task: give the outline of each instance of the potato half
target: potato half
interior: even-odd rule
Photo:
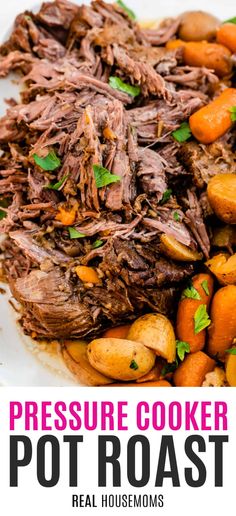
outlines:
[[[223,285],[233,284],[236,285],[236,254],[231,256],[222,253],[215,256],[206,262],[206,265],[210,270],[217,278],[219,282]]]
[[[160,238],[161,242],[161,250],[169,257],[175,260],[188,262],[201,260],[204,256],[202,254],[189,248],[183,244],[179,242],[173,237],[169,235],[162,234]]]
[[[211,206],[217,217],[226,223],[232,224],[236,224],[236,174],[218,174],[211,179],[208,184],[207,191],[208,198]]]
[[[85,385],[92,386],[101,386],[109,384],[113,382],[113,380],[103,375],[93,368],[90,363],[87,356],[87,349],[88,343],[81,341],[65,341],[62,350],[62,355],[64,359],[66,365],[71,372],[75,375],[79,382]]]
[[[100,338],[92,341],[88,346],[87,351],[90,364],[101,373],[114,379],[125,381],[135,380],[143,376],[151,370],[154,365],[156,356],[154,352],[144,346],[143,344],[124,339],[110,338]]]
[[[176,352],[176,341],[173,327],[170,321],[162,314],[147,314],[137,319],[133,324],[132,324],[127,338],[130,340],[141,343],[147,347],[155,351],[156,354],[164,358],[170,363],[175,360]]]

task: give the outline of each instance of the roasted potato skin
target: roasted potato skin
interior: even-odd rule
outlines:
[[[181,17],[181,21],[178,33],[179,37],[185,41],[203,41],[201,40],[211,41],[215,38],[217,29],[220,25],[220,21],[213,15],[203,11],[186,11]]]
[[[164,358],[170,363],[175,360],[176,350],[176,341],[173,327],[171,323],[164,315],[156,313],[151,314],[147,314],[139,318],[132,324],[127,337],[129,340],[139,342],[151,349],[155,351],[156,354]]]
[[[229,174],[218,174],[211,179],[208,184],[207,191],[208,198],[211,206],[218,218],[227,224],[236,224],[236,174]]]
[[[221,254],[216,255],[212,258],[206,262],[206,265],[215,276],[218,280],[220,284],[225,285],[231,284],[236,285],[236,254],[231,256],[224,253],[219,253]]]
[[[89,386],[102,386],[110,384],[114,381],[113,380],[103,375],[93,368],[89,362],[87,355],[87,348],[88,344],[83,341],[78,341],[68,340],[63,342],[62,349],[62,356],[68,369],[74,374],[79,383]]]
[[[88,358],[91,365],[93,367],[101,373],[111,378],[122,381],[131,381],[141,377],[148,373],[153,368],[156,357],[155,353],[139,342],[135,342],[126,339],[108,338],[94,339],[88,346],[87,350],[88,354]]]

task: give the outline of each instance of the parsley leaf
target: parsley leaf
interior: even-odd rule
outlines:
[[[46,171],[52,171],[59,167],[61,163],[60,159],[59,159],[54,151],[50,151],[46,157],[41,157],[36,154],[33,155],[34,160],[36,164]]]
[[[95,249],[101,247],[104,243],[105,242],[99,239],[97,239],[92,245],[93,249]]]
[[[117,2],[116,2],[118,6],[122,8],[128,15],[132,20],[135,20],[136,18],[136,16],[134,12],[129,8],[128,8],[122,0],[117,0]]]
[[[207,295],[209,295],[208,281],[206,280],[204,280],[201,284],[202,287],[206,294]]]
[[[236,17],[234,17],[232,18],[227,20],[223,22],[224,24],[227,23],[232,23],[236,24]]]
[[[187,342],[176,340],[176,346],[177,354],[180,360],[183,361],[185,356],[185,354],[190,352],[190,346]]]
[[[165,204],[170,198],[172,194],[172,189],[167,189],[163,194],[161,201],[160,199],[160,204]]]
[[[132,360],[129,367],[131,368],[129,369],[132,369],[137,370],[138,368],[138,364],[134,361],[136,360]]]
[[[123,81],[118,77],[114,76],[110,76],[109,80],[109,84],[112,88],[126,93],[133,97],[135,97],[139,95],[141,91],[141,90],[140,86],[133,86],[128,84]]]
[[[224,352],[234,355],[236,355],[236,348],[235,347],[233,348],[228,349]]]
[[[4,219],[6,216],[7,215],[6,212],[0,209],[0,220]]]
[[[173,214],[173,217],[176,222],[178,222],[180,220],[180,216],[176,210]]]
[[[177,358],[175,362],[168,364],[170,363],[165,364],[161,371],[161,376],[164,376],[175,371],[177,369],[178,365],[178,361]]]
[[[192,134],[188,122],[183,122],[178,129],[174,131],[171,133],[174,139],[178,141],[179,142],[184,142],[190,138]]]
[[[97,165],[93,165],[93,168],[95,180],[97,188],[101,188],[108,185],[112,183],[116,183],[116,182],[121,180],[121,177],[117,175],[113,174],[107,169],[101,166]]]
[[[45,189],[59,190],[69,176],[70,175],[65,175],[67,176],[63,176],[61,180],[60,180],[56,183],[55,184],[51,183],[47,185],[44,186]]]
[[[236,106],[232,106],[229,110],[231,114],[231,120],[232,122],[236,122]]]
[[[197,300],[201,300],[201,296],[200,295],[193,285],[191,285],[184,289],[184,290],[182,294],[181,299],[188,298]]]
[[[211,321],[207,312],[206,306],[205,304],[201,304],[197,309],[194,315],[194,333],[197,334],[207,327],[211,324]]]
[[[68,227],[68,231],[69,233],[70,239],[74,239],[81,238],[85,237],[86,235],[76,230],[76,229],[72,227]]]

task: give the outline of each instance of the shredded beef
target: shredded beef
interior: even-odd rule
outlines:
[[[136,317],[151,310],[172,316],[182,285],[194,272],[195,264],[172,260],[166,256],[160,238],[163,233],[191,249],[201,251],[207,259],[210,255],[209,227],[214,217],[206,196],[206,185],[211,177],[219,173],[235,173],[235,135],[233,129],[223,138],[210,145],[201,145],[192,139],[182,143],[175,140],[172,133],[198,109],[209,102],[222,86],[213,72],[205,68],[183,66],[183,49],[167,50],[164,44],[177,35],[181,17],[165,20],[158,28],[142,29],[121,6],[97,0],[88,5],[76,5],[66,0],[42,3],[38,13],[24,12],[17,16],[10,38],[0,47],[0,77],[6,77],[12,70],[19,74],[22,88],[20,102],[9,99],[6,114],[0,120],[0,186],[1,232],[7,235],[1,245],[4,270],[13,294],[22,306],[22,325],[26,333],[45,338],[83,337],[101,334],[105,329]],[[97,271],[98,283],[84,283],[78,275],[78,265],[92,267]],[[54,152],[59,161],[54,170],[47,170],[36,163],[35,157],[44,158]],[[107,180],[100,185],[95,173],[97,167],[105,173]],[[109,78],[116,77],[116,88]],[[129,87],[120,87],[120,80]]]

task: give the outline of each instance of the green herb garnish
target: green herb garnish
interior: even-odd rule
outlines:
[[[4,219],[7,215],[6,212],[0,209],[0,220]]]
[[[121,177],[117,175],[113,174],[107,169],[101,166],[97,165],[93,165],[93,168],[95,180],[97,188],[101,188],[108,185],[112,183],[115,183],[121,180]]]
[[[135,360],[132,360],[129,367],[131,368],[129,369],[137,370],[138,369],[138,365]]]
[[[176,340],[176,347],[177,355],[181,361],[183,361],[185,356],[185,354],[190,352],[190,346],[187,342],[183,341]]]
[[[97,239],[92,245],[93,249],[95,249],[101,247],[104,243],[105,242],[99,239]]]
[[[236,122],[236,106],[234,106],[229,109],[229,110],[231,114],[231,120],[232,122]]]
[[[180,219],[180,214],[179,216],[178,212],[175,211],[173,214],[173,217],[176,222],[178,222]]]
[[[225,352],[229,354],[236,355],[236,348],[229,348],[231,349],[227,349]]]
[[[192,134],[191,131],[190,127],[188,123],[189,122],[183,122],[178,129],[174,131],[171,133],[174,139],[179,142],[184,142],[190,138]]]
[[[78,231],[74,228],[72,227],[68,227],[68,231],[69,233],[70,239],[74,239],[86,237],[86,235]]]
[[[227,20],[223,22],[224,24],[227,23],[232,23],[236,24],[236,17],[234,17],[232,18]]]
[[[162,205],[166,203],[170,198],[172,194],[172,189],[167,189],[163,194],[161,201],[160,199],[160,204]]]
[[[44,186],[45,189],[59,190],[69,176],[70,175],[65,175],[67,176],[62,177],[62,179],[56,183],[55,184],[51,183],[47,185]]]
[[[208,282],[209,281],[205,280],[201,283],[201,285],[207,296],[208,295],[209,297],[209,293]]]
[[[197,300],[201,300],[201,296],[200,295],[193,285],[191,285],[184,289],[184,290],[182,294],[181,299],[188,298],[194,299]]]
[[[59,159],[54,151],[50,151],[46,157],[41,157],[36,154],[33,155],[34,160],[36,164],[46,171],[52,171],[59,167],[61,163],[60,159]]]
[[[118,6],[122,8],[128,15],[132,20],[135,20],[136,18],[136,16],[134,12],[129,8],[128,8],[122,0],[117,0],[117,2],[116,2]]]
[[[164,364],[166,365],[162,368],[161,372],[161,376],[164,376],[175,371],[177,369],[178,365],[179,365],[177,359],[175,362],[168,364]]]
[[[207,327],[211,324],[211,321],[207,312],[207,308],[205,304],[201,304],[197,309],[194,316],[194,333],[197,334]]]
[[[133,97],[137,97],[140,94],[141,90],[140,86],[133,86],[124,82],[118,77],[114,76],[110,76],[109,80],[109,84],[112,88],[126,93]]]

